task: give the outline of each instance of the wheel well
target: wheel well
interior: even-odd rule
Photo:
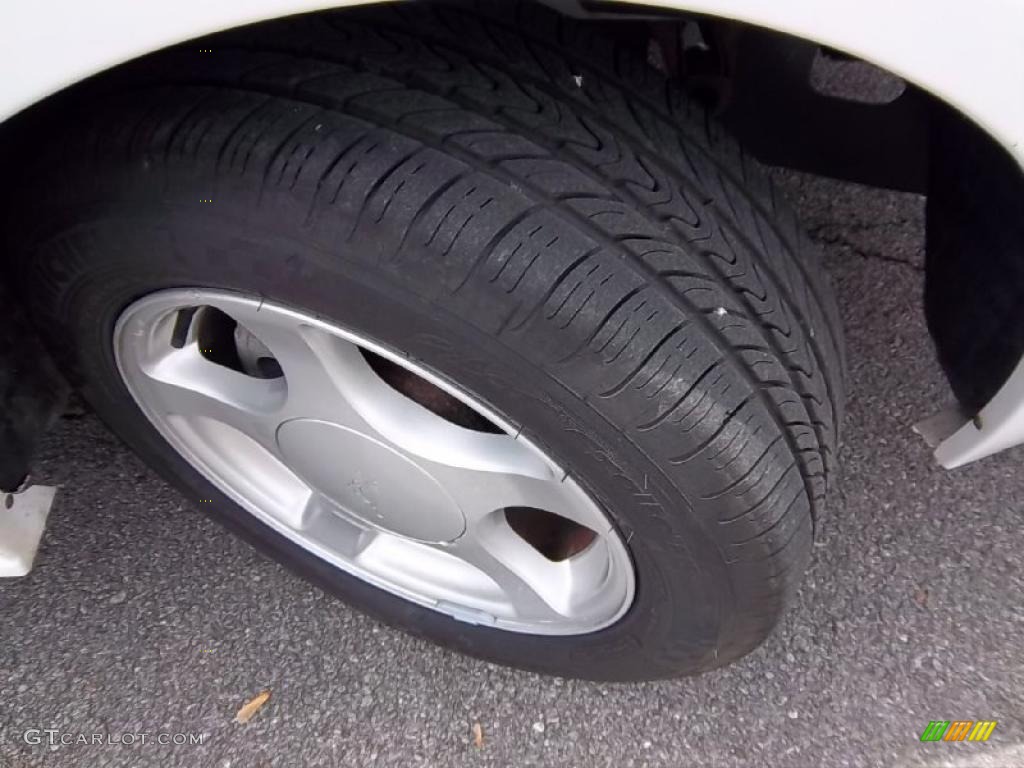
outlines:
[[[1024,323],[1021,319],[1021,307],[1024,302],[1024,175],[1009,154],[971,121],[939,104],[932,110],[930,124],[930,159],[926,211],[926,234],[925,313],[940,362],[959,401],[973,416],[997,393],[1024,355]]]

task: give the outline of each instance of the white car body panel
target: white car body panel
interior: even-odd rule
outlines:
[[[953,0],[720,0],[632,0],[650,6],[661,6],[738,20],[793,34],[858,56],[905,78],[967,114],[1006,148],[1024,167],[1024,3],[1019,0],[974,0],[969,6]],[[0,122],[72,83],[148,52],[217,31],[262,20],[333,7],[361,4],[366,0],[116,0],[48,0],[34,2],[7,0],[0,14]],[[1024,441],[1024,361],[974,422],[969,422],[939,446],[935,455],[944,466],[954,467]]]

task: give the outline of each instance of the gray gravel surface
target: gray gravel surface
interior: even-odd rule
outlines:
[[[690,679],[639,685],[603,685],[539,677],[454,655],[364,618],[263,558],[210,522],[146,468],[88,413],[65,419],[46,441],[38,479],[63,488],[35,570],[27,579],[0,583],[0,766],[155,766],[522,765],[809,766],[1024,766],[1024,596],[1021,451],[1014,451],[953,473],[939,470],[909,426],[950,399],[928,341],[920,309],[923,207],[921,199],[791,174],[778,175],[825,253],[840,297],[849,345],[850,395],[840,488],[833,496],[804,588],[777,631],[761,649],[727,669]],[[204,733],[202,746],[114,745],[29,746],[21,738],[27,727],[87,733]],[[917,738],[931,719],[995,719],[1000,721],[989,744],[921,744]],[[231,722],[241,703],[265,688],[273,698],[246,726]],[[481,724],[483,745],[473,745],[472,724]]]

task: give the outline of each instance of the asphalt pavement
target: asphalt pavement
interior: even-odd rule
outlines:
[[[920,198],[791,174],[778,175],[825,254],[841,303],[851,361],[842,476],[822,525],[812,564],[795,603],[766,645],[731,667],[695,678],[639,685],[605,685],[541,677],[458,656],[380,625],[311,587],[218,528],[134,457],[90,413],[70,412],[46,439],[37,478],[61,489],[35,570],[29,577],[0,584],[0,766],[395,766],[891,766],[1024,766],[1024,525],[1024,476],[1019,449],[952,473],[940,470],[910,426],[952,399],[933,355],[922,317],[923,204]],[[998,720],[987,744],[921,743],[918,738],[930,720]],[[46,733],[24,735],[29,728],[73,734],[135,734],[136,744],[48,744]],[[272,697],[245,726],[232,721],[242,704],[265,689]],[[156,744],[158,735],[202,737],[202,744]]]

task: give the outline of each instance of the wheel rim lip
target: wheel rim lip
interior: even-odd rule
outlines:
[[[137,300],[124,309],[116,322],[112,339],[115,362],[123,383],[142,412],[161,435],[190,466],[253,517],[293,543],[327,563],[380,589],[465,623],[487,625],[497,629],[523,634],[568,636],[592,633],[608,627],[621,620],[633,604],[636,590],[634,565],[626,545],[608,516],[566,471],[565,477],[591,505],[603,524],[597,539],[607,550],[609,581],[621,595],[618,608],[597,620],[582,623],[522,621],[512,617],[498,617],[493,621],[481,621],[472,609],[406,587],[356,564],[315,539],[282,523],[278,518],[268,513],[248,494],[239,489],[170,423],[169,416],[153,406],[138,380],[140,325],[149,332],[157,322],[182,309],[198,305],[208,305],[223,310],[225,306],[240,305],[276,312],[298,323],[318,329],[390,360],[424,379],[482,415],[508,435],[527,446],[558,472],[563,472],[560,465],[522,434],[520,429],[481,400],[423,364],[371,338],[316,315],[234,291],[202,288],[181,288],[158,291]]]

